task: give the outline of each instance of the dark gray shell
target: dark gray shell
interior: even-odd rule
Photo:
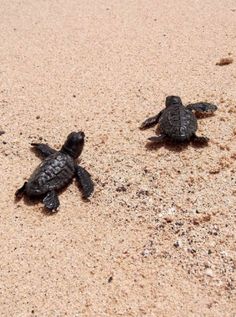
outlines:
[[[75,173],[75,164],[73,158],[67,154],[60,152],[56,152],[45,159],[36,169],[30,177],[27,183],[26,187],[26,191],[27,195],[32,196],[36,196],[44,194],[51,190],[57,190],[62,188],[70,182],[73,177]]]
[[[182,141],[189,140],[194,133],[196,132],[197,128],[197,120],[195,116],[192,112],[181,105],[173,105],[164,109],[163,113],[159,121],[160,127],[161,132],[168,136],[172,139],[178,141]]]

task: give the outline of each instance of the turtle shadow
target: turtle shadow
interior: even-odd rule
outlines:
[[[149,151],[155,151],[163,147],[173,152],[177,152],[178,153],[182,151],[187,147],[189,142],[184,144],[183,143],[179,144],[169,141],[164,141],[160,143],[150,142],[146,143],[145,148]]]
[[[29,197],[26,195],[21,196],[23,197],[16,197],[16,195],[14,201],[16,205],[21,200],[23,200],[24,204],[28,206],[33,206],[40,205],[37,207],[41,210],[39,211],[46,215],[49,216],[53,215],[57,213],[57,210],[56,212],[52,212],[43,205],[43,200],[44,196],[34,197]],[[42,206],[40,206],[41,203]]]
[[[145,148],[149,151],[155,151],[163,147],[173,152],[179,153],[185,150],[190,145],[195,148],[203,148],[207,146],[208,144],[195,143],[191,141],[186,141],[179,143],[169,140],[167,140],[160,143],[150,142],[146,143]]]
[[[191,142],[191,146],[194,148],[199,149],[204,148],[210,145],[207,143],[203,143]]]
[[[33,206],[41,204],[41,206],[40,211],[44,214],[48,216],[51,216],[58,213],[59,211],[60,210],[55,211],[51,211],[43,205],[43,200],[45,196],[46,195],[44,195],[29,197],[25,194],[20,197],[15,196],[14,198],[14,202],[15,204],[19,203],[20,200],[23,200],[24,204],[28,206]],[[78,194],[81,195],[82,197],[82,201],[86,203],[90,203],[90,199],[82,196],[80,193],[82,192],[80,184],[75,180],[71,180],[71,182],[63,188],[57,191],[59,197],[68,189],[71,184],[75,182],[75,184],[78,190]]]
[[[34,206],[38,205],[43,204],[42,201],[44,197],[45,196],[33,197],[29,197],[26,195],[21,196],[23,197],[17,197],[15,196],[14,200],[15,204],[19,203],[20,200],[23,200],[24,204],[28,206]],[[50,212],[46,207],[42,205],[42,208],[38,207],[43,214],[50,216],[57,213],[58,212]]]

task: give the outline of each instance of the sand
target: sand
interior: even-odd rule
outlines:
[[[236,5],[234,0],[178,0],[94,1],[82,0],[56,1],[2,0],[0,11],[1,39],[0,43],[1,113],[0,129],[6,132],[0,136],[1,195],[0,208],[1,251],[0,270],[0,316],[28,317],[129,316],[219,316],[236,317],[235,177],[236,141],[236,35]],[[30,143],[42,140],[59,149],[68,133],[82,129],[86,134],[86,144],[81,157],[81,165],[89,170],[96,184],[96,190],[90,202],[84,202],[74,182],[60,196],[61,207],[58,213],[52,216],[43,213],[43,203],[14,202],[14,193],[23,183],[41,160],[30,150]],[[146,147],[148,137],[155,134],[155,128],[141,132],[138,127],[143,120],[162,110],[166,95],[179,95],[185,104],[198,101],[207,101],[219,105],[214,116],[200,119],[198,133],[210,137],[209,147],[197,148],[191,145],[163,146],[153,149]],[[215,65],[222,58],[230,58],[235,62],[224,66]]]

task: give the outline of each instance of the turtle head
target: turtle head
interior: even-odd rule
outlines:
[[[166,104],[165,102],[166,107],[168,107],[174,105],[182,105],[182,102],[180,97],[176,96],[169,96],[167,97],[166,98]]]
[[[84,132],[80,131],[78,132],[71,132],[68,136],[66,141],[62,147],[61,151],[68,154],[74,158],[76,159],[81,153],[83,149],[84,144],[84,140],[85,136]]]

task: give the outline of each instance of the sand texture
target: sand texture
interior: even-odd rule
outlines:
[[[1,113],[0,130],[6,132],[0,136],[1,197],[0,204],[0,316],[27,317],[72,317],[143,316],[152,317],[193,316],[236,317],[236,213],[235,209],[236,127],[236,0],[123,0],[67,0],[2,0],[0,7],[0,109]],[[97,185],[91,202],[85,202],[74,181],[60,196],[60,211],[52,217],[44,213],[42,202],[36,203],[25,200],[14,202],[14,194],[41,161],[30,149],[30,143],[41,141],[59,149],[70,131],[85,130],[86,142],[81,158],[81,165],[88,169]],[[207,135],[210,139],[209,146],[204,148],[191,145],[165,145],[155,148],[146,147],[147,138],[155,134],[155,127],[145,131],[139,130],[140,122],[163,109],[166,95],[180,95],[185,105],[190,102],[207,101],[219,105],[215,115],[199,119],[198,135]],[[219,65],[222,58],[234,59],[230,64]]]

